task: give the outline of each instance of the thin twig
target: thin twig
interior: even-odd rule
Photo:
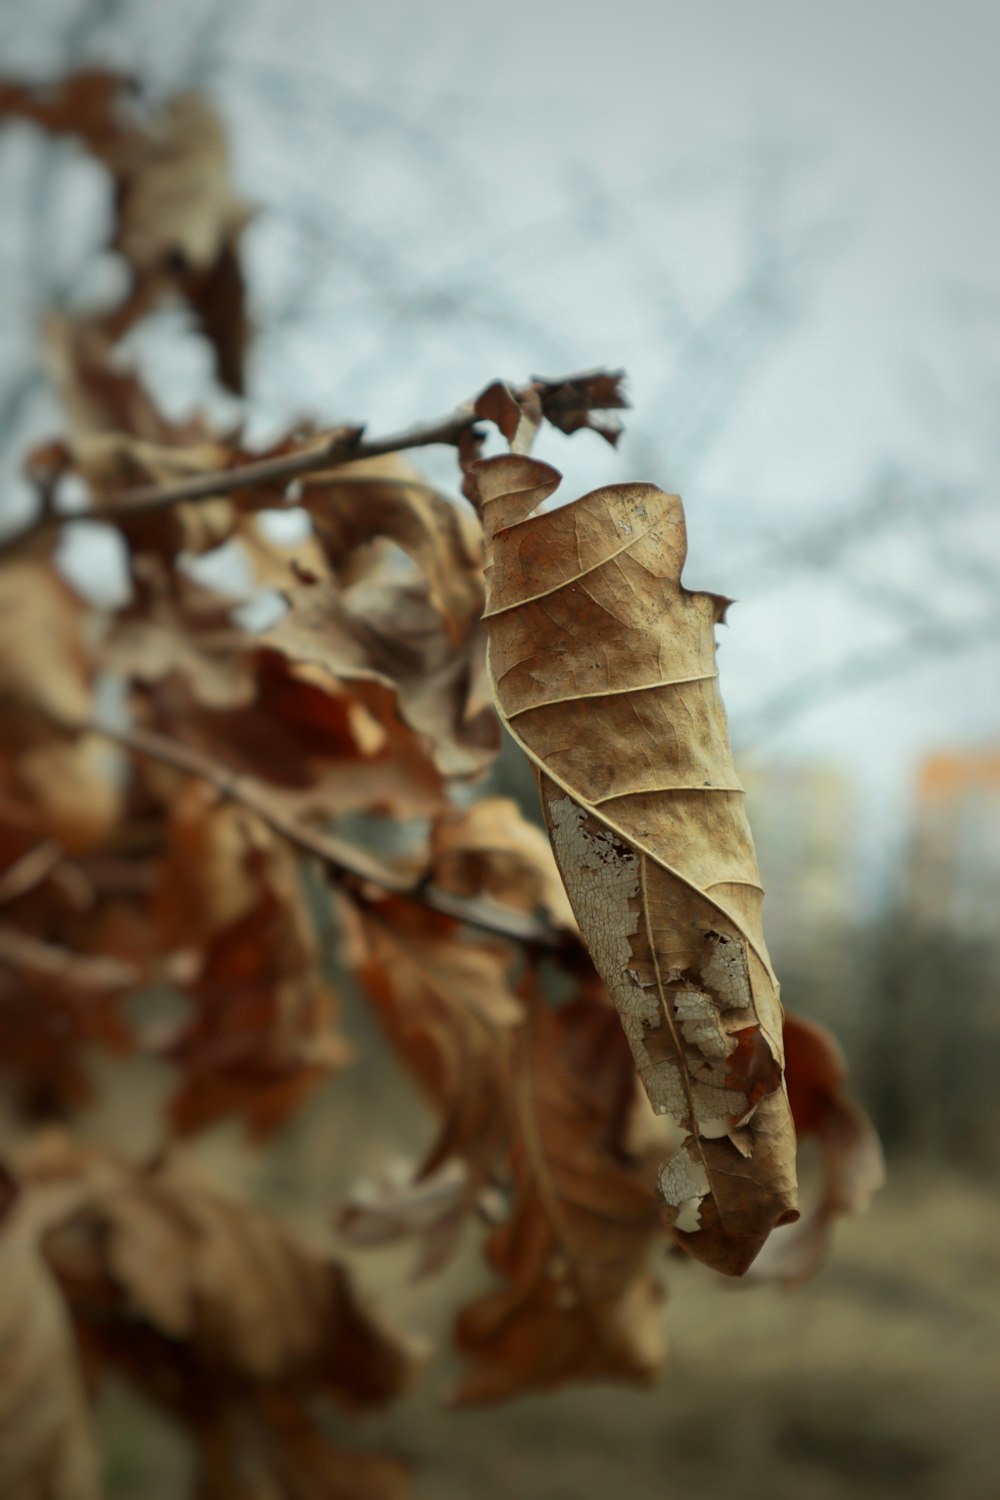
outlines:
[[[476,928],[515,941],[551,949],[559,948],[565,939],[557,931],[526,914],[499,907],[492,902],[460,897],[411,877],[383,863],[368,852],[331,835],[304,825],[275,806],[266,789],[250,778],[233,772],[189,745],[141,728],[119,729],[97,721],[87,721],[80,729],[100,736],[134,754],[144,756],[205,781],[225,797],[252,812],[276,832],[347,877],[371,884]]]
[[[364,459],[435,445],[457,446],[462,436],[482,422],[471,402],[445,416],[380,438],[365,439],[362,426],[340,426],[315,445],[277,458],[263,459],[206,474],[194,475],[168,483],[142,486],[106,496],[86,511],[62,512],[55,509],[51,499],[27,525],[0,540],[0,555],[15,551],[49,529],[76,522],[114,522],[159,511],[181,502],[205,501],[260,487],[289,482],[304,475]],[[594,370],[543,383],[548,390],[574,387],[594,379]],[[512,393],[516,402],[538,394],[539,384],[534,382]]]

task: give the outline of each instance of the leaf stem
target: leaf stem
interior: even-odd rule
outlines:
[[[241,491],[290,481],[313,472],[362,460],[434,445],[456,446],[462,436],[482,422],[471,401],[445,416],[380,437],[364,438],[364,426],[338,426],[324,440],[282,457],[262,459],[205,474],[197,474],[170,483],[145,485],[105,496],[88,510],[68,513],[55,508],[53,495],[44,493],[40,511],[23,527],[0,540],[0,556],[15,552],[40,535],[69,523],[92,521],[116,523],[133,516],[147,515],[180,503],[205,501]],[[575,385],[591,376],[592,372],[549,383],[557,390]],[[515,400],[537,390],[535,383],[514,392]]]

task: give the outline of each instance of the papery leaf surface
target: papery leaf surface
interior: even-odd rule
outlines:
[[[681,501],[646,483],[601,488],[559,509],[541,510],[561,479],[549,466],[511,455],[479,463],[475,469],[485,533],[490,677],[502,721],[534,766],[554,851],[584,939],[618,1009],[651,1104],[684,1131],[684,1143],[660,1168],[657,1193],[673,1236],[689,1253],[728,1274],[743,1274],[774,1227],[796,1216],[795,1131],[782,1079],[782,1010],[761,924],[763,895],[741,787],[734,770],[717,676],[714,630],[727,605],[718,595],[688,590],[681,581],[687,539]]]

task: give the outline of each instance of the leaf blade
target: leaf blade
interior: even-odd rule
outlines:
[[[794,1131],[782,1081],[782,1012],[760,920],[763,895],[718,691],[713,632],[727,601],[681,584],[686,538],[681,502],[649,485],[618,485],[593,492],[555,511],[538,511],[560,480],[546,465],[506,455],[475,466],[487,542],[487,611],[491,684],[503,722],[535,767],[554,851],[584,938],[617,1006],[652,1106],[687,1131],[685,1145],[660,1168],[659,1195],[670,1230],[686,1250],[729,1274],[743,1274],[775,1225],[795,1218]]]

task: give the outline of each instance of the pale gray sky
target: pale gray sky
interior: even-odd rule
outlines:
[[[375,430],[443,410],[489,380],[605,363],[627,367],[635,410],[617,455],[590,439],[547,439],[541,453],[566,469],[569,492],[614,478],[644,477],[684,491],[692,539],[688,581],[739,596],[720,658],[734,737],[769,754],[830,757],[848,763],[863,781],[870,854],[899,833],[912,767],[927,750],[1000,735],[999,507],[1000,221],[994,162],[1000,130],[1000,7],[986,3],[730,0],[699,4],[437,3],[324,4],[319,0],[113,4],[50,1],[32,7],[1,0],[0,42],[7,69],[52,67],[81,42],[86,56],[122,63],[166,89],[193,80],[214,90],[232,126],[240,186],[262,209],[247,240],[260,339],[251,392],[251,422],[263,431],[306,409],[324,420],[365,416]],[[0,142],[0,183],[8,208],[0,249],[8,289],[32,255],[9,212],[30,178],[30,147]],[[185,340],[165,365],[162,343],[139,347],[171,400],[185,399],[206,375],[204,353]],[[67,167],[70,246],[100,237],[100,188],[81,165]],[[31,335],[31,300],[13,298],[3,316],[12,360],[26,357]],[[844,691],[854,660],[868,685]],[[768,736],[766,704],[785,708]],[[67,221],[58,204],[47,208],[50,226]],[[954,636],[963,650],[935,650]]]

